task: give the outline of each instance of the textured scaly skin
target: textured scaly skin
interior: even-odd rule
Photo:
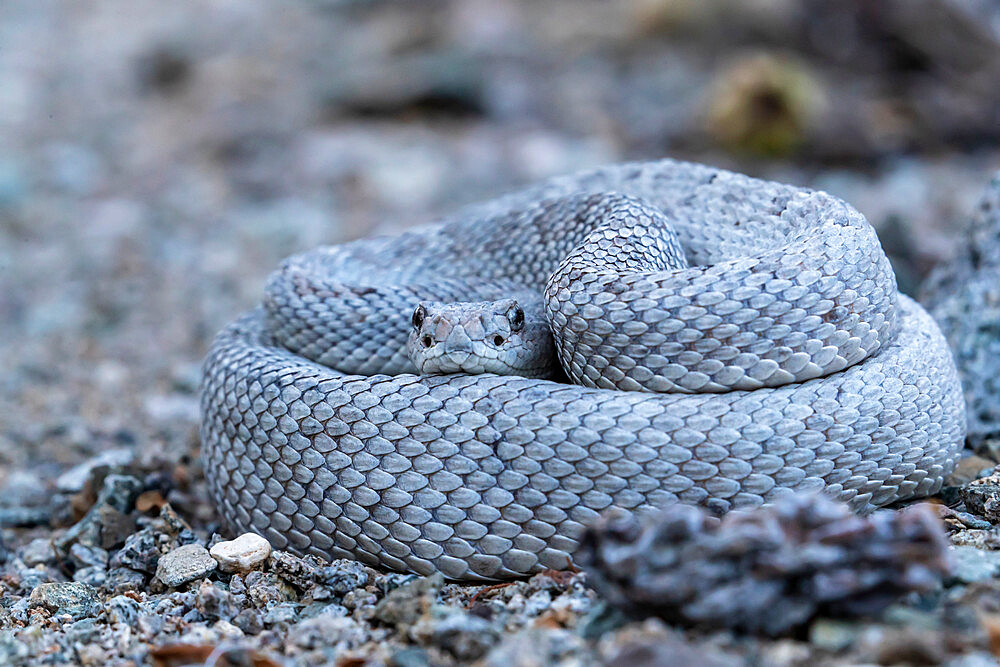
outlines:
[[[551,379],[558,379],[562,376],[543,302],[539,294],[524,293],[518,297],[484,302],[461,302],[446,304],[425,301],[414,310],[413,325],[407,344],[408,357],[420,375],[434,375],[460,373],[473,374],[489,373]]]
[[[823,489],[860,510],[937,491],[956,460],[964,438],[964,405],[952,357],[936,325],[915,302],[897,293],[894,276],[871,227],[857,211],[831,196],[696,165],[665,161],[613,166],[565,177],[467,210],[445,223],[387,239],[365,240],[292,257],[271,277],[263,305],[220,332],[205,363],[202,436],[205,470],[219,512],[231,530],[260,532],[279,548],[459,579],[505,578],[568,565],[583,525],[611,506],[637,512],[676,501],[706,505],[720,512],[759,505],[796,490]],[[574,384],[492,375],[416,376],[405,350],[416,303],[496,300],[525,287],[542,291],[561,363]]]

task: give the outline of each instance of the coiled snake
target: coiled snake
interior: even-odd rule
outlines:
[[[917,303],[897,293],[895,277],[870,224],[849,205],[824,193],[759,180],[699,165],[665,161],[612,166],[563,177],[467,210],[449,221],[391,238],[363,240],[293,256],[270,278],[263,305],[220,332],[205,363],[202,397],[204,465],[214,499],[229,529],[260,532],[277,547],[424,574],[436,571],[455,579],[503,578],[567,565],[583,526],[609,507],[638,511],[676,501],[706,505],[719,511],[756,506],[796,490],[823,489],[861,510],[937,491],[955,463],[964,438],[964,404],[952,358],[937,326]],[[417,376],[405,350],[416,303],[501,299],[525,288],[541,292],[561,364],[572,383],[488,374]]]

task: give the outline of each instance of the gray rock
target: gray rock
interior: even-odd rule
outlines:
[[[936,268],[922,286],[920,299],[937,322],[948,341],[961,377],[967,405],[968,443],[975,448],[1000,452],[1000,171],[993,178],[981,200],[967,228],[965,246],[952,262]]]
[[[84,618],[96,614],[100,608],[96,592],[92,587],[81,583],[44,583],[34,588],[29,599],[31,607],[41,607],[54,614],[67,614],[76,619]]]
[[[80,568],[85,567],[96,567],[105,568],[109,560],[109,553],[105,550],[95,546],[78,543],[70,547],[69,555],[70,559],[76,567]]]
[[[355,620],[348,617],[326,614],[321,614],[307,620],[302,621],[291,628],[288,633],[288,644],[303,649],[313,649],[325,647],[330,647],[338,651],[347,650],[362,645],[368,638],[367,631]]]
[[[229,583],[229,592],[235,595],[246,595],[247,591],[243,577],[238,574],[231,576]]]
[[[462,610],[451,607],[436,606],[433,613],[422,619],[409,632],[424,643],[435,646],[446,651],[461,661],[471,661],[479,659],[499,640],[500,636],[498,629],[485,619]]]
[[[687,643],[682,637],[670,637],[651,641],[635,641],[621,645],[604,664],[611,665],[627,665],[631,667],[687,667],[694,665],[701,667],[737,667],[745,664],[744,660]]]
[[[109,549],[122,544],[135,528],[135,520],[131,513],[135,499],[143,487],[142,482],[136,478],[124,475],[108,475],[105,479],[97,500],[84,517],[55,542],[59,549],[67,549],[70,545],[77,543]]]
[[[725,516],[720,521],[703,508],[677,504],[639,520],[635,515],[610,514],[588,527],[574,557],[587,574],[589,583],[609,601],[630,613],[659,616],[669,622],[717,628],[723,627],[772,636],[788,633],[817,616],[845,617],[874,615],[907,593],[933,590],[948,572],[947,543],[940,520],[928,505],[911,505],[899,511],[881,511],[862,518],[826,495],[790,494],[768,506]]]
[[[954,583],[961,583],[966,584],[993,579],[1000,575],[1000,551],[986,551],[970,546],[951,546],[948,550],[954,564],[949,582]]]
[[[310,556],[301,558],[284,551],[276,551],[271,554],[270,566],[272,570],[301,590],[308,590],[321,596],[325,592],[317,590],[317,586],[331,593],[342,595],[366,585],[370,579],[370,569],[358,562],[347,560],[337,560],[328,565],[324,564],[317,558]]]
[[[357,615],[370,619],[374,618],[378,601],[378,597],[375,593],[365,589],[360,588],[347,592],[342,599],[342,603],[346,609],[354,610]]]
[[[265,614],[263,618],[265,625],[269,626],[285,624],[290,624],[296,621],[299,615],[300,605],[293,602],[281,602],[271,607]]]
[[[57,556],[55,549],[50,538],[36,538],[23,547],[20,552],[20,556],[24,563],[30,567],[42,564],[48,564],[54,562]]]
[[[239,607],[236,597],[215,583],[205,579],[198,588],[196,600],[196,608],[205,618],[230,621],[239,611]]]
[[[257,635],[264,629],[263,614],[255,609],[243,609],[232,619],[232,623],[247,635]]]
[[[301,590],[307,589],[316,582],[315,577],[318,567],[316,562],[311,558],[302,558],[284,551],[274,551],[271,555],[270,567],[272,571]]]
[[[156,576],[166,587],[175,587],[206,576],[215,570],[218,564],[203,546],[196,544],[187,544],[179,547],[160,557],[156,570]]]
[[[131,569],[150,574],[155,573],[158,561],[161,555],[157,535],[149,528],[145,528],[127,537],[121,549],[117,551],[111,561],[111,566],[123,566]]]
[[[52,512],[50,508],[46,507],[6,507],[0,509],[0,527],[31,527],[47,525],[51,522],[52,516]]]
[[[542,667],[555,664],[575,664],[580,665],[597,664],[596,660],[588,656],[587,646],[582,637],[570,631],[562,629],[530,628],[514,634],[507,635],[502,641],[490,650],[483,661],[484,667]]]
[[[83,144],[60,142],[48,145],[45,152],[49,162],[45,173],[53,186],[70,194],[82,196],[92,193],[99,185],[104,177],[105,168],[101,156]]]
[[[347,560],[335,560],[328,566],[320,568],[315,577],[318,583],[338,594],[345,594],[349,591],[366,586],[371,578],[370,569],[360,562]]]
[[[55,482],[57,490],[64,493],[76,493],[82,490],[90,479],[93,472],[99,468],[107,468],[112,471],[122,470],[134,461],[134,450],[125,448],[118,448],[105,451],[98,455],[69,469],[58,477]]]
[[[144,573],[125,567],[115,568],[108,571],[108,576],[105,586],[110,592],[117,594],[121,594],[128,591],[136,591],[144,589],[149,577]]]
[[[833,652],[840,652],[851,646],[857,639],[863,628],[860,624],[829,619],[817,619],[809,629],[809,640],[812,645]]]
[[[390,572],[379,576],[376,582],[377,589],[384,595],[408,583],[416,581],[420,578],[419,575]]]
[[[993,524],[1000,523],[1000,475],[990,475],[986,477],[973,480],[959,489],[959,495],[969,512],[981,516]]]
[[[618,629],[627,623],[629,619],[619,608],[599,599],[591,608],[588,613],[581,621],[578,629],[581,636],[586,639],[599,639],[608,633]]]
[[[552,601],[552,595],[547,591],[537,591],[526,599],[523,611],[526,614],[533,617],[538,615],[550,608]]]
[[[436,598],[438,592],[444,584],[443,576],[438,572],[433,575],[414,579],[391,591],[375,607],[375,618],[384,623],[396,626],[406,626],[414,624],[422,614],[429,610]]]
[[[306,605],[302,610],[299,617],[304,620],[321,615],[338,616],[350,616],[349,611],[343,606],[336,603],[326,604],[322,602],[315,602],[312,604]]]
[[[19,589],[24,592],[28,593],[44,583],[52,583],[53,576],[49,571],[39,566],[34,568],[21,569],[17,572],[21,579]]]
[[[427,651],[419,647],[411,647],[403,649],[397,651],[391,655],[388,663],[390,667],[428,667],[431,663]],[[509,662],[502,667],[511,667]]]
[[[19,641],[11,631],[2,631],[0,634],[0,664],[7,665],[19,665],[29,657],[29,648],[23,641]]]
[[[103,587],[107,581],[108,577],[106,569],[100,566],[89,566],[77,570],[73,575],[73,581],[86,584],[95,588]]]
[[[984,651],[980,651],[956,657],[943,663],[943,667],[995,667],[997,663],[997,659],[995,655]]]
[[[938,510],[940,515],[950,526],[967,528],[982,531],[992,529],[992,523],[968,512],[962,512],[951,509],[943,505]],[[961,498],[963,489],[959,488],[957,492]],[[952,536],[954,544],[954,533]]]
[[[118,623],[130,626],[134,626],[142,611],[142,607],[139,602],[125,595],[118,595],[106,601],[105,605],[107,617],[110,623]]]
[[[251,571],[245,578],[246,593],[254,605],[259,608],[265,609],[275,604],[288,601],[297,601],[297,594],[293,587],[277,574],[271,572]]]
[[[67,635],[72,641],[85,644],[94,642],[100,632],[96,619],[92,618],[85,618],[72,623],[67,626]]]
[[[50,489],[46,487],[46,483],[36,473],[26,470],[13,470],[7,476],[2,487],[0,487],[0,504],[5,506],[28,507],[34,507],[47,505],[52,495]]]
[[[159,613],[144,613],[139,615],[136,621],[136,627],[140,633],[146,637],[153,637],[160,634],[166,624],[166,620],[164,616]]]

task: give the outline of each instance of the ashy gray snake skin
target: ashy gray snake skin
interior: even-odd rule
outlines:
[[[719,511],[756,506],[797,490],[824,489],[860,511],[938,490],[955,463],[964,439],[965,408],[952,357],[937,327],[919,304],[897,293],[895,278],[870,224],[849,205],[824,193],[759,180],[699,165],[666,161],[613,166],[551,180],[534,188],[468,209],[449,221],[391,238],[363,240],[293,256],[271,277],[263,305],[220,332],[205,363],[202,401],[204,466],[214,500],[230,531],[258,531],[278,547],[423,574],[439,571],[454,579],[496,579],[567,567],[584,525],[611,507],[638,512],[675,501],[706,505]],[[492,300],[526,288],[541,291],[561,364],[572,383],[486,374],[415,376],[405,348],[416,303]]]

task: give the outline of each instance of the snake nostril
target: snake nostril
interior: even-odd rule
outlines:
[[[496,346],[500,346],[504,343],[504,339],[501,335],[498,335],[494,336],[493,341]]]
[[[432,338],[428,335],[424,335],[421,340],[424,347],[427,348],[431,347],[432,343]]]

